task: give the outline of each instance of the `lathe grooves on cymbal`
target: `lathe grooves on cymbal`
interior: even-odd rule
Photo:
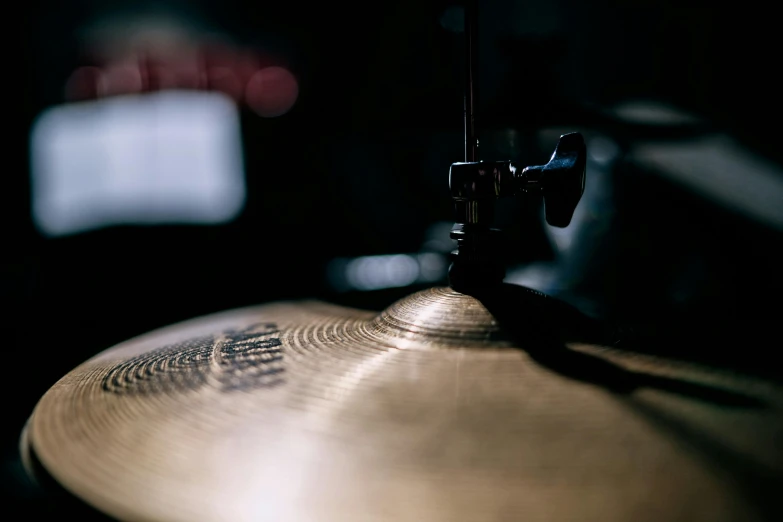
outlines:
[[[308,302],[276,303],[221,313],[182,323],[131,340],[84,363],[52,387],[39,402],[30,421],[29,442],[41,465],[66,489],[103,512],[124,519],[189,520],[254,520],[274,512],[276,520],[383,520],[418,519],[453,521],[581,518],[615,522],[672,519],[686,514],[689,521],[763,520],[731,484],[731,474],[708,466],[635,411],[635,403],[684,421],[728,447],[763,461],[772,474],[783,467],[783,456],[771,444],[781,432],[781,392],[777,387],[651,357],[581,343],[561,348],[581,355],[581,363],[595,359],[640,386],[623,394],[609,392],[601,383],[564,376],[531,347],[479,334],[500,325],[478,299],[446,289],[429,289],[408,297],[379,313]],[[651,491],[666,492],[650,511]],[[743,397],[747,400],[712,404],[706,401]],[[684,392],[714,389],[693,399]]]

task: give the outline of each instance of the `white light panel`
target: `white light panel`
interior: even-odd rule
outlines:
[[[134,96],[126,96],[60,106],[47,110],[36,120],[31,133],[31,170],[33,219],[40,232],[47,236],[61,236],[117,224],[220,224],[234,219],[244,207],[246,195],[239,114],[233,102],[222,94],[186,91],[168,91]]]

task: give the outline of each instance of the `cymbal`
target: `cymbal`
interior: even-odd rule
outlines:
[[[40,399],[27,425],[25,442],[48,474],[78,498],[114,518],[140,520],[452,521],[501,520],[699,521],[764,520],[771,514],[759,496],[783,471],[783,389],[776,384],[593,344],[549,341],[542,335],[519,336],[542,322],[520,314],[509,323],[494,312],[492,299],[468,296],[448,288],[433,288],[406,297],[379,313],[314,301],[282,302],[224,312],[170,326],[127,341],[95,356],[66,375]]]

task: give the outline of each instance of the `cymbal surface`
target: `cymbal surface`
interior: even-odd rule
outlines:
[[[604,361],[632,374],[656,376],[644,382],[685,382],[755,399],[759,404],[718,404],[646,386],[624,395],[553,371],[512,340],[480,301],[452,290],[435,288],[405,298],[379,314],[314,301],[277,303],[214,314],[145,334],[99,354],[67,374],[44,395],[29,421],[28,442],[47,471],[71,493],[114,518],[135,520],[458,521],[511,520],[692,521],[763,520],[766,515],[737,477],[754,476],[764,485],[782,471],[783,391],[776,385],[597,346],[572,343],[567,350]],[[748,463],[740,475],[731,465],[733,455]]]

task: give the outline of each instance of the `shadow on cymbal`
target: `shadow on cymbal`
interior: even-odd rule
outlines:
[[[692,454],[733,485],[749,503],[761,520],[781,520],[783,505],[776,501],[776,494],[782,478],[780,469],[776,468],[773,460],[751,457],[747,451],[732,447],[709,432],[665,409],[631,396],[632,391],[642,388],[652,388],[675,394],[681,397],[724,408],[761,409],[769,410],[772,406],[757,398],[735,391],[686,380],[665,377],[629,370],[599,356],[568,348],[565,343],[571,341],[608,345],[613,344],[613,330],[584,315],[566,303],[527,288],[505,284],[491,292],[478,292],[474,294],[534,361],[550,370],[566,377],[600,386],[612,393],[623,403],[657,429],[677,439],[688,448]]]
[[[543,366],[563,376],[601,386],[615,393],[627,394],[641,388],[653,388],[721,406],[740,408],[761,408],[767,406],[759,398],[701,383],[654,375],[627,369],[599,356],[571,349],[564,344],[569,341],[605,345],[612,345],[615,329],[585,315],[569,304],[531,289],[506,283],[490,290],[480,290],[472,293],[495,317],[508,334],[518,342],[532,359]]]
[[[754,453],[735,448],[694,424],[666,409],[644,401],[629,401],[626,406],[656,429],[679,440],[690,452],[696,458],[702,461],[714,473],[721,476],[735,487],[749,503],[762,520],[783,520],[783,505],[777,499],[782,477],[780,469],[775,468],[774,460],[757,455],[755,459],[748,454]]]

